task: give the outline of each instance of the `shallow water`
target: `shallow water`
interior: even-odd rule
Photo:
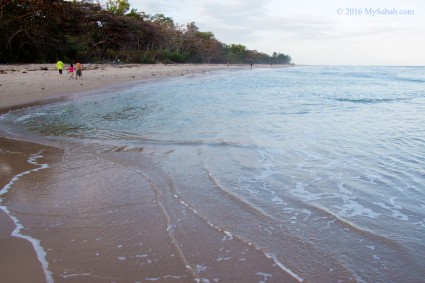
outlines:
[[[111,237],[122,242],[118,246],[137,242],[141,226],[129,225],[124,232],[118,228],[128,219],[138,219],[150,207],[157,212],[158,220],[144,220],[158,239],[151,239],[150,245],[168,244],[153,256],[147,252],[136,256],[127,251],[116,257],[119,262],[138,261],[158,263],[152,278],[144,270],[140,276],[149,281],[183,282],[191,278],[200,282],[278,282],[282,279],[297,282],[422,282],[425,275],[425,173],[423,165],[425,161],[425,67],[298,67],[280,69],[255,69],[251,71],[229,72],[143,84],[108,94],[94,95],[60,103],[8,113],[0,117],[3,126],[20,132],[29,131],[61,144],[71,152],[81,147],[78,160],[62,161],[71,171],[49,183],[52,187],[64,176],[82,176],[85,167],[103,164],[101,168],[90,169],[87,174],[98,179],[110,177],[111,181],[96,186],[96,193],[86,196],[87,205],[103,209],[98,203],[118,201],[121,212],[101,219],[114,227]],[[95,227],[100,218],[93,217],[88,226]],[[80,276],[96,273],[92,271],[80,272]],[[77,277],[62,274],[62,280]]]

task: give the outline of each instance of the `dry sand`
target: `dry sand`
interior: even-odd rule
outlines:
[[[91,91],[109,87],[114,85],[131,82],[206,73],[211,71],[227,69],[248,69],[250,66],[201,65],[84,65],[82,79],[71,79],[67,69],[60,75],[53,64],[32,64],[30,65],[0,65],[0,113],[13,109],[19,108],[34,104],[45,103],[71,96],[85,94]],[[32,244],[24,239],[10,236],[12,232],[16,227],[11,219],[4,211],[0,209],[0,282],[44,282],[46,277],[43,271],[41,264],[37,259],[37,255]],[[0,190],[18,174],[31,169],[27,161],[31,153],[37,152],[41,147],[37,144],[9,139],[1,137],[2,131],[0,127]],[[8,192],[0,197],[4,200],[8,199]],[[57,149],[49,153],[52,156],[57,153]],[[5,200],[0,205],[8,205]]]
[[[0,109],[20,107],[27,104],[31,104],[54,99],[59,99],[72,94],[80,94],[118,84],[171,77],[175,77],[196,74],[201,74],[212,71],[227,69],[246,69],[250,66],[233,65],[189,65],[185,64],[167,65],[142,65],[120,64],[116,65],[96,64],[83,64],[83,68],[82,79],[76,80],[74,75],[74,79],[70,79],[68,71],[69,65],[66,65],[62,75],[59,74],[54,64],[32,64],[28,65],[0,65]]]

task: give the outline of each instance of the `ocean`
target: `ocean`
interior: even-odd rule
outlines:
[[[44,248],[46,265],[55,280],[99,278],[131,282],[425,282],[425,67],[362,67],[300,66],[291,68],[270,68],[222,72],[134,84],[75,99],[13,111],[0,116],[0,125],[9,132],[28,136],[65,149],[63,157],[41,168],[47,174],[46,166],[54,167],[54,175],[31,191],[32,209],[40,202],[49,213],[44,228],[56,227],[68,244],[56,244],[64,250],[74,250],[72,257],[48,249],[56,243],[34,232],[31,237],[41,240],[40,248]],[[19,219],[13,208],[23,204],[17,197],[2,202]],[[60,195],[53,202],[50,194]],[[9,193],[19,189],[8,186]],[[90,259],[77,263],[78,257]],[[126,272],[121,275],[120,265]]]

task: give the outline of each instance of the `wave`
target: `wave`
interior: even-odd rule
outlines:
[[[217,223],[210,217],[199,211],[187,200],[180,194],[171,176],[164,171],[156,171],[157,176],[152,176],[146,172],[140,173],[147,179],[150,184],[151,188],[155,193],[155,199],[162,211],[167,221],[167,232],[173,243],[177,251],[179,257],[191,273],[195,281],[200,282],[206,282],[201,276],[197,266],[193,261],[193,256],[185,254],[185,246],[181,242],[177,230],[182,228],[181,219],[176,215],[172,212],[178,204],[186,208],[193,213],[194,216],[213,229],[222,235],[221,242],[228,243],[233,246],[236,242],[245,247],[245,251],[249,248],[253,249],[261,255],[268,259],[272,260],[283,272],[299,282],[304,282],[303,277],[282,263],[278,257],[272,253],[263,251],[264,249],[242,235],[238,235],[234,234],[222,224]],[[218,190],[225,193],[227,197],[234,201],[238,198],[229,194],[222,187]],[[209,174],[209,178],[213,186],[219,186],[217,181]],[[159,176],[163,184],[167,183],[167,187],[164,191],[164,187],[157,183]],[[176,221],[179,222],[179,225],[172,223]],[[245,208],[252,208],[248,205],[245,205]],[[188,232],[183,231],[185,235]]]
[[[233,193],[232,193],[223,186],[218,181],[212,174],[206,165],[204,165],[204,169],[206,170],[208,177],[208,178],[215,188],[218,190],[228,198],[229,198],[240,205],[238,206],[244,207],[245,209],[253,211],[260,214],[264,219],[266,221],[270,219],[274,219],[274,217],[252,204]]]
[[[46,252],[41,245],[40,240],[36,239],[32,237],[21,233],[22,230],[24,230],[24,227],[16,217],[12,215],[6,206],[2,206],[1,204],[3,201],[2,196],[6,194],[12,187],[15,182],[25,175],[45,169],[46,169],[50,166],[47,164],[41,164],[37,162],[37,159],[44,157],[41,155],[42,151],[38,152],[38,153],[31,155],[27,162],[30,164],[38,166],[37,168],[33,169],[20,173],[13,177],[11,181],[3,187],[0,191],[0,209],[4,211],[13,221],[16,227],[13,231],[11,235],[12,236],[24,239],[31,243],[36,253],[38,259],[41,264],[45,277],[47,283],[52,283],[54,282],[51,271],[49,269],[49,264],[46,258],[47,253]]]
[[[415,78],[406,78],[400,77],[398,78],[397,79],[397,80],[402,81],[416,83],[425,83],[425,79]]]
[[[221,138],[214,140],[187,140],[165,139],[158,139],[147,137],[149,134],[145,136],[134,133],[122,132],[114,132],[106,130],[101,130],[87,137],[83,136],[76,140],[81,142],[83,140],[90,143],[96,143],[103,146],[106,152],[108,150],[117,152],[126,151],[143,151],[143,145],[166,146],[196,146],[223,147],[246,148],[251,148],[258,147],[258,145],[249,143],[244,143],[237,141],[232,141]],[[74,137],[64,139],[71,140],[76,139]]]
[[[391,103],[393,102],[408,101],[412,99],[408,98],[330,98],[333,100],[342,102],[346,102],[363,104],[367,104],[386,103]]]

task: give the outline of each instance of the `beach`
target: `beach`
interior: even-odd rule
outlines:
[[[75,80],[75,72],[72,80],[68,71],[70,65],[65,65],[62,76],[57,70],[55,64],[27,64],[23,65],[0,65],[0,110],[12,108],[17,108],[28,105],[62,99],[71,95],[76,95],[87,94],[87,92],[125,83],[154,80],[164,78],[195,75],[203,74],[211,71],[236,69],[249,69],[248,65],[212,65],[202,64],[198,65],[182,64],[166,64],[147,65],[125,64],[83,64],[82,78]]]
[[[267,66],[187,65],[85,65],[83,80],[71,80],[65,72],[61,77],[52,65],[1,66],[0,154],[0,281],[15,282],[281,282],[420,282],[424,276],[424,194],[423,189],[424,107],[423,72],[414,67],[375,67],[301,66],[294,68]]]
[[[12,237],[13,231],[17,228],[14,222],[3,210],[0,210],[0,249],[2,252],[0,258],[0,270],[2,281],[7,282],[44,282],[45,280],[42,267],[33,246],[28,240],[18,237]],[[27,161],[29,157],[34,151],[38,151],[42,148],[36,144],[32,143],[2,138],[0,138],[0,171],[1,175],[0,182],[0,187],[3,188],[17,175],[32,169],[36,166],[31,166]],[[5,198],[7,195],[0,197]]]
[[[71,78],[66,69],[60,76],[54,64],[27,64],[23,65],[0,65],[0,112],[6,112],[15,109],[88,95],[99,90],[130,83],[176,77],[198,75],[202,75],[211,71],[250,68],[246,66],[206,65],[128,65],[84,64],[82,78]],[[20,137],[20,140],[9,136],[0,129],[1,139],[0,158],[0,188],[11,185],[9,189],[1,197],[3,201],[1,205],[6,207],[15,190],[30,188],[38,183],[49,179],[57,164],[61,162],[64,157],[64,149],[53,146],[42,145],[27,141],[32,137]],[[40,253],[36,250],[38,243],[32,243],[22,235],[25,234],[4,211],[0,209],[0,264],[1,281],[8,282],[43,282],[52,280],[51,274],[42,274],[46,263],[40,262]],[[17,215],[14,221],[24,225],[25,229],[38,231],[45,226],[46,216],[37,215],[38,208],[24,203],[15,207],[7,207],[11,214]],[[31,174],[32,170],[36,170],[40,166],[28,162],[31,156],[39,152],[43,152],[40,163],[48,161],[50,168],[48,173],[42,171]],[[60,180],[49,184],[53,187],[62,185],[65,187],[70,185],[71,180]],[[102,282],[106,278],[84,278],[85,282]],[[62,275],[62,280],[69,279],[65,282],[72,282],[73,275]],[[68,196],[62,195],[57,195],[56,202]],[[49,233],[41,233],[42,237],[53,238]],[[81,203],[75,203],[74,209],[81,209]],[[55,240],[55,245],[61,246],[61,238]],[[12,185],[8,183],[16,176],[18,176]],[[84,167],[86,163],[82,161],[78,166]],[[107,264],[100,269],[108,269]],[[12,231],[19,236],[12,236]],[[62,241],[69,241],[65,236]],[[156,214],[148,210],[148,214]],[[113,203],[114,195],[110,197]],[[81,282],[78,278],[75,282]]]

